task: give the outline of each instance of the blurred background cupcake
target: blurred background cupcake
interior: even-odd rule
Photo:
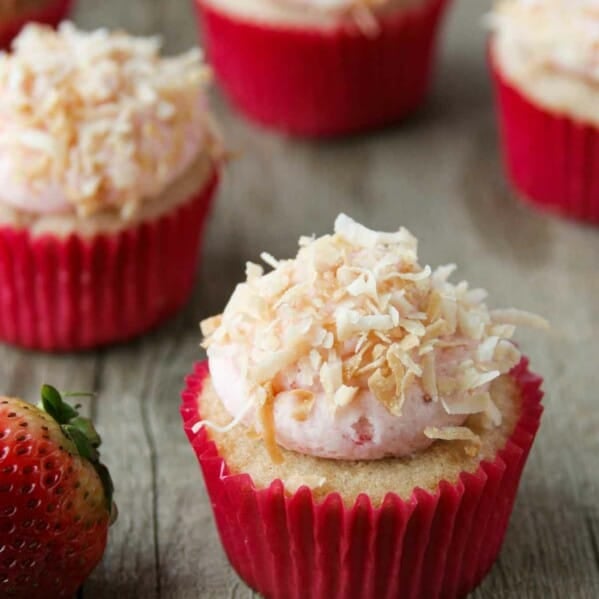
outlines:
[[[502,544],[521,473],[541,418],[540,378],[528,372],[527,362],[511,339],[517,325],[546,326],[542,319],[518,310],[488,310],[484,291],[448,281],[455,265],[432,268],[418,264],[416,239],[404,228],[395,233],[377,233],[340,214],[333,235],[301,239],[297,258],[279,261],[263,254],[272,271],[265,274],[259,265],[247,264],[247,282],[238,285],[223,313],[202,323],[209,362],[197,365],[184,393],[182,413],[187,433],[201,465],[222,542],[231,563],[249,585],[270,599],[395,597],[450,598],[465,596],[490,569]]]
[[[74,0],[0,0],[0,48],[7,48],[12,40],[16,36],[26,23],[32,21],[57,26],[68,14],[74,4]]]
[[[520,196],[536,205],[568,216],[599,223],[599,7],[596,0],[505,0],[498,3],[489,21],[493,30],[490,48],[490,60],[496,87],[506,168],[511,182]]]
[[[421,105],[429,88],[438,28],[448,0],[194,0],[203,30],[203,40],[219,81],[233,103],[249,117],[265,125],[299,136],[331,136],[366,130],[397,122]]]
[[[0,57],[0,340],[46,350],[75,350],[123,340],[141,333],[171,315],[185,302],[192,288],[202,228],[219,174],[218,144],[204,95],[209,74],[197,49],[177,57],[161,58],[158,38],[137,38],[101,30],[86,34],[65,23],[58,29],[29,24],[14,43],[14,52]]]

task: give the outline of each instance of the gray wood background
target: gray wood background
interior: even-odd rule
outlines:
[[[100,396],[87,407],[97,420],[106,444],[104,452],[116,483],[120,518],[112,530],[106,557],[84,588],[84,599],[135,598],[145,599],[244,598],[253,596],[228,567],[217,538],[195,458],[182,433],[178,411],[183,378],[200,357],[198,321],[220,310],[242,273],[245,259],[256,259],[263,248],[278,257],[293,254],[299,234],[330,231],[335,215],[342,210],[370,225],[382,228],[404,224],[420,237],[423,258],[433,264],[454,261],[462,265],[460,275],[490,290],[493,305],[522,307],[549,317],[554,329],[548,334],[523,334],[519,337],[535,368],[546,377],[545,420],[527,468],[501,558],[481,588],[472,595],[477,599],[598,598],[599,594],[599,399],[597,390],[599,346],[599,230],[541,215],[517,203],[506,187],[499,161],[491,93],[485,66],[485,37],[480,18],[489,5],[476,0],[457,0],[446,28],[434,92],[426,108],[414,119],[399,128],[374,135],[321,144],[285,140],[246,123],[214,95],[229,147],[239,152],[239,159],[230,165],[211,220],[195,294],[186,309],[166,326],[127,346],[74,356],[49,356],[0,347],[0,391],[35,400],[42,381],[67,389],[94,389]],[[83,27],[121,26],[140,34],[163,33],[168,52],[183,50],[196,42],[196,30],[188,0],[80,0],[74,19]]]

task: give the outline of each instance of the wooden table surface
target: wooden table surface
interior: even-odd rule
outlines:
[[[111,531],[107,556],[83,589],[84,599],[245,598],[253,595],[230,569],[219,544],[196,461],[182,431],[178,410],[183,378],[201,356],[199,320],[220,310],[242,273],[246,258],[256,260],[261,249],[283,258],[294,254],[299,234],[329,232],[336,214],[343,210],[368,225],[387,229],[405,225],[421,238],[421,256],[432,263],[458,262],[461,276],[491,291],[491,302],[498,306],[516,306],[545,315],[553,325],[551,332],[519,335],[534,368],[545,376],[546,410],[543,425],[527,467],[501,558],[483,585],[473,595],[476,599],[599,598],[599,273],[599,230],[537,214],[517,203],[506,187],[499,160],[491,94],[486,71],[481,16],[489,3],[457,0],[447,25],[433,94],[426,108],[409,123],[384,133],[320,144],[287,140],[252,126],[231,111],[219,97],[215,99],[229,146],[240,158],[230,165],[212,215],[194,297],[182,313],[164,327],[129,345],[80,355],[49,356],[0,347],[0,391],[35,400],[42,381],[67,389],[93,389],[100,395],[87,406],[98,423],[105,442],[105,458],[113,473],[121,516]],[[183,50],[196,42],[195,26],[188,0],[80,0],[74,19],[83,27],[122,26],[138,34],[163,33],[168,52]]]

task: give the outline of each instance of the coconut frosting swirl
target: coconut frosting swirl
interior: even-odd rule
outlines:
[[[530,70],[539,69],[552,69],[566,75],[599,82],[599,2],[595,0],[501,0],[497,5],[489,20],[491,26],[505,45],[510,47],[520,55],[521,60],[529,66]]]
[[[265,253],[261,257],[273,269],[267,273],[257,264],[247,263],[247,281],[238,285],[223,313],[202,323],[214,387],[233,418],[232,427],[242,421],[257,430],[264,438],[274,460],[280,457],[277,444],[308,454],[339,459],[369,459],[407,455],[424,449],[436,439],[452,439],[464,442],[469,451],[475,451],[480,439],[465,425],[468,417],[478,413],[490,427],[500,424],[501,415],[492,398],[489,383],[518,364],[521,354],[511,340],[517,324],[546,326],[545,320],[520,310],[489,310],[484,302],[486,293],[463,282],[454,284],[449,281],[454,265],[433,268],[419,265],[416,238],[404,228],[393,234],[371,231],[342,214],[336,220],[334,234],[316,238],[302,237],[296,259],[280,261]]]
[[[85,216],[106,209],[119,210],[123,216],[133,213],[141,203],[155,198],[215,141],[206,103],[205,91],[210,75],[199,50],[195,49],[176,57],[165,58],[160,55],[161,43],[158,38],[138,38],[102,29],[92,32],[83,32],[64,22],[57,31],[42,25],[28,25],[13,43],[12,52],[0,54],[0,200],[26,212],[49,213],[72,211]]]

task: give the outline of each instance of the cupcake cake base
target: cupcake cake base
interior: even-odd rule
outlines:
[[[431,598],[464,596],[482,580],[498,555],[508,523],[520,476],[541,418],[541,379],[529,371],[526,358],[502,382],[517,399],[513,418],[507,417],[496,437],[484,440],[478,460],[463,454],[451,457],[439,473],[415,474],[421,484],[408,494],[404,491],[417,481],[411,480],[385,493],[370,485],[370,494],[344,491],[334,486],[352,487],[360,468],[360,463],[332,464],[331,471],[348,468],[345,479],[343,474],[328,490],[327,474],[317,465],[320,460],[303,456],[293,458],[310,461],[303,479],[308,481],[308,472],[323,482],[281,481],[279,467],[273,466],[270,474],[259,465],[257,471],[265,476],[266,485],[255,481],[248,472],[239,474],[231,468],[224,444],[220,449],[205,428],[194,434],[193,427],[201,419],[198,402],[212,404],[207,363],[199,363],[188,379],[181,410],[185,429],[200,463],[222,541],[229,560],[242,578],[268,599],[312,597],[317,599],[385,597]],[[235,460],[242,464],[246,441],[242,441]],[[261,463],[254,454],[247,456],[247,463]],[[434,451],[445,452],[443,442]]]
[[[355,24],[347,24],[331,29],[263,23],[232,15],[220,9],[213,0],[196,0],[199,21],[203,30],[203,40],[218,80],[234,104],[249,117],[264,125],[298,136],[322,137],[353,133],[375,128],[399,121],[422,104],[429,87],[438,27],[449,0],[427,0],[420,6],[394,12],[379,19],[379,30],[367,34]]]
[[[117,232],[84,236],[73,233],[63,238],[49,233],[35,234],[26,229],[0,224],[0,341],[28,348],[50,351],[68,351],[86,349],[130,339],[157,325],[175,313],[187,300],[192,290],[203,226],[219,177],[214,170],[201,191],[172,211]]]
[[[514,188],[525,201],[539,208],[571,218],[599,223],[599,127],[577,121],[565,115],[558,114],[535,103],[514,86],[502,73],[491,53],[490,61],[496,90],[504,160],[508,176]]]

